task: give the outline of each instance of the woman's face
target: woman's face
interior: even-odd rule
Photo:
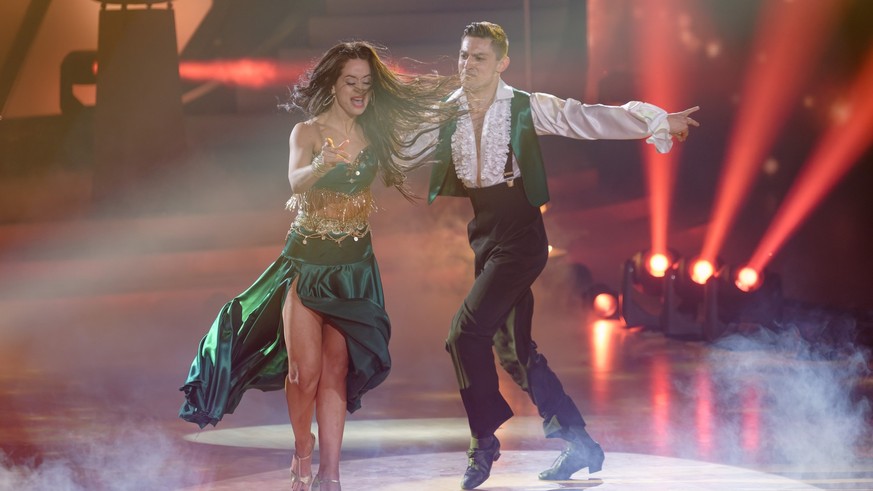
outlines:
[[[344,65],[334,86],[334,92],[337,105],[352,118],[361,115],[365,110],[369,101],[372,82],[371,70],[368,61],[360,59],[349,59]]]

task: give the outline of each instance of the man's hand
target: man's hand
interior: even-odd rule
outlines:
[[[671,135],[676,137],[678,141],[683,142],[686,140],[689,134],[689,127],[692,126],[699,127],[699,123],[690,117],[690,114],[699,110],[699,105],[680,112],[668,114],[667,119],[669,126]]]

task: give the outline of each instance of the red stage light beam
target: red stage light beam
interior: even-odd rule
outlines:
[[[234,60],[185,61],[179,63],[180,77],[184,80],[192,82],[217,83],[227,85],[257,89],[274,86],[284,86],[296,83],[301,75],[312,66],[309,61],[283,61],[264,59],[245,58]],[[409,74],[400,65],[388,64],[389,68],[400,74]]]
[[[849,112],[845,119],[834,121],[813,152],[795,181],[747,265],[760,272],[789,237],[806,218],[810,212],[847,172],[873,141],[873,48],[868,51],[864,66],[855,81],[849,96]]]
[[[680,35],[682,18],[687,22],[693,17],[688,13],[688,2],[681,0],[648,3],[634,12],[637,29],[636,47],[637,61],[640,68],[640,80],[639,91],[642,100],[675,110],[682,103],[680,94],[685,93],[687,77],[683,75],[684,53]],[[655,149],[647,145],[643,151],[650,215],[651,250],[653,254],[666,254],[670,211],[678,158],[678,148],[665,155],[658,154]]]
[[[823,47],[823,40],[844,2],[809,0],[773,1],[763,3],[765,9],[759,20],[758,31],[750,65],[747,69],[740,106],[720,179],[709,227],[700,257],[714,263],[717,256],[754,179],[765,159],[765,153],[777,136],[799,91],[800,85]]]
[[[263,59],[240,59],[238,60],[184,61],[179,64],[180,76],[183,80],[194,82],[215,82],[227,85],[259,89],[266,87],[287,85],[295,83],[308,67],[308,64],[302,62],[282,61]]]

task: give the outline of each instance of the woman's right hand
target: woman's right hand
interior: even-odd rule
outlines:
[[[325,139],[321,150],[323,159],[326,166],[330,169],[334,167],[340,162],[350,164],[348,151],[347,153],[343,148],[350,142],[347,140],[336,146],[331,138],[327,137]]]

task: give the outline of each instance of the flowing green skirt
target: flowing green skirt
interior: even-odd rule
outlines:
[[[363,394],[381,383],[388,375],[391,364],[388,348],[390,324],[385,308],[380,276],[369,235],[356,241],[349,237],[338,244],[330,240],[304,239],[293,232],[288,238],[282,254],[251,287],[225,305],[200,343],[186,382],[181,389],[186,397],[178,415],[183,419],[197,424],[202,428],[208,424],[214,425],[237,407],[245,391],[251,388],[267,391],[283,389],[287,371],[287,355],[283,331],[282,308],[289,288],[296,278],[297,294],[304,305],[323,316],[326,321],[340,330],[346,339],[349,357],[347,381],[348,411],[353,412],[360,407]]]

